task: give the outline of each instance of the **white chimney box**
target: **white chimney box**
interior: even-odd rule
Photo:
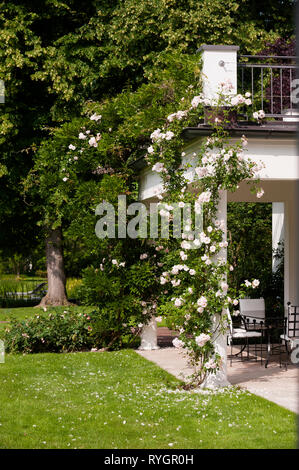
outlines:
[[[230,82],[232,86],[231,91],[233,95],[237,94],[237,53],[239,49],[239,46],[215,45],[203,45],[199,48],[202,58],[202,68],[203,90],[204,98],[210,100],[217,99],[217,94],[220,88],[220,84]]]

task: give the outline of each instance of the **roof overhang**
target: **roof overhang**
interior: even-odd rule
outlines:
[[[285,139],[296,138],[296,133],[299,132],[299,122],[269,122],[263,125],[258,125],[245,122],[237,126],[226,129],[230,137],[240,137],[244,135],[248,138],[259,138],[264,139],[273,138]],[[214,128],[209,125],[203,124],[199,124],[199,127],[188,127],[183,130],[182,135],[186,142],[209,136],[214,133]],[[143,156],[130,164],[130,167],[138,171],[143,169],[148,166]]]

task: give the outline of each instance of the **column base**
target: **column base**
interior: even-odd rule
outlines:
[[[138,350],[157,350],[161,348],[158,346],[142,346],[142,345],[138,347]]]
[[[157,344],[157,325],[155,317],[153,316],[150,320],[148,324],[147,324],[142,328],[141,337],[141,344],[138,349],[141,350],[155,350],[159,349],[158,345]]]

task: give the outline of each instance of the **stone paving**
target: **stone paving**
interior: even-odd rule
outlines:
[[[277,356],[272,356],[266,369],[264,361],[262,365],[260,360],[256,361],[252,357],[248,360],[233,359],[231,367],[229,360],[227,365],[228,379],[231,384],[244,388],[253,393],[269,400],[294,412],[299,414],[299,369],[296,365],[289,364],[287,370],[284,366],[280,368]],[[149,351],[136,351],[143,357],[155,363],[162,368],[178,378],[183,380],[188,376],[192,374],[192,370],[188,365],[188,361],[184,354],[174,347],[169,347],[174,336],[165,328],[159,328],[158,343],[161,349]],[[230,353],[230,347],[228,353]]]

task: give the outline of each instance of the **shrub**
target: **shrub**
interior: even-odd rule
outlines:
[[[122,347],[138,346],[140,341],[137,335],[141,330],[136,325],[137,318],[133,298],[131,301],[111,303],[108,308],[96,309],[88,313],[77,313],[70,308],[63,312],[55,310],[48,314],[37,315],[31,319],[21,320],[12,317],[9,326],[1,337],[5,342],[5,348],[7,352],[18,353],[65,352],[71,352],[88,350],[92,348],[101,349],[118,349]],[[128,324],[123,322],[130,317]]]
[[[99,341],[99,336],[91,337],[92,327],[91,325],[93,317],[99,315],[96,311],[88,314],[84,313],[77,313],[68,309],[62,313],[55,311],[48,314],[38,315],[30,319],[20,321],[16,319],[12,319],[9,327],[6,329],[4,337],[6,352],[13,352],[34,353],[45,352],[71,352],[89,349],[94,346],[96,341]]]
[[[119,347],[132,342],[143,326],[155,312],[156,306],[156,299],[159,289],[159,284],[157,278],[156,267],[147,255],[128,267],[124,262],[108,259],[96,268],[92,266],[87,268],[83,272],[82,284],[78,291],[78,299],[85,305],[97,305],[100,313],[94,318],[93,335],[97,341],[101,340],[104,347],[109,349]]]

